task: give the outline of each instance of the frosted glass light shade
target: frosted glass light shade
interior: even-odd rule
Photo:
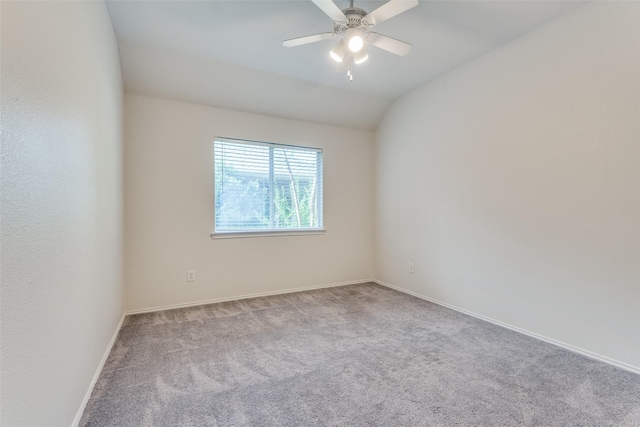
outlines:
[[[344,41],[340,41],[337,45],[332,48],[329,54],[332,59],[337,62],[342,62],[345,56],[346,52],[346,45]]]

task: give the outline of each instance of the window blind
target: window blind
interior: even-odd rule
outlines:
[[[215,218],[214,233],[307,230],[321,229],[323,225],[322,209],[323,197],[323,162],[321,149],[225,138],[216,138],[214,144]]]

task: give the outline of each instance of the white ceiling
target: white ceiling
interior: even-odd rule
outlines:
[[[119,44],[125,91],[198,103],[219,107],[302,120],[373,130],[393,100],[449,71],[525,34],[582,5],[584,1],[420,1],[418,6],[375,27],[375,31],[414,44],[409,56],[399,57],[373,47],[369,47],[369,61],[355,67],[354,81],[348,81],[345,65],[334,63],[327,54],[336,41],[329,40],[293,48],[282,47],[283,40],[311,34],[332,31],[332,21],[309,0],[149,1],[108,0],[107,4]],[[356,0],[355,6],[371,11],[386,1]],[[334,0],[341,9],[348,6],[348,0]]]

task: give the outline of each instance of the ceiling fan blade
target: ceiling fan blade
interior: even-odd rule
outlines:
[[[293,47],[311,43],[335,38],[337,34],[334,32],[330,32],[326,33],[323,33],[306,36],[287,40],[283,41],[283,46],[288,47]]]
[[[418,5],[418,0],[389,0],[389,1],[362,18],[372,25],[378,24],[397,15]]]
[[[333,1],[329,0],[312,0],[312,2],[333,20],[336,21],[343,21],[347,19],[347,18],[342,11]]]
[[[367,42],[372,45],[397,55],[400,56],[404,56],[411,52],[412,46],[411,44],[386,36],[372,32],[367,33]]]

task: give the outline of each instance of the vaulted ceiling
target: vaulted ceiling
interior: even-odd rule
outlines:
[[[414,44],[409,56],[399,57],[374,47],[369,47],[369,60],[354,67],[354,81],[346,77],[346,65],[333,62],[327,54],[337,41],[328,40],[293,48],[282,47],[282,40],[333,30],[332,20],[309,0],[215,1],[134,1],[108,0],[107,4],[119,44],[125,91],[256,113],[369,130],[373,130],[394,100],[408,92],[579,7],[584,1],[420,1],[418,6],[376,26],[375,31]],[[386,1],[356,0],[354,5],[371,12]],[[334,0],[341,9],[349,6],[348,0]]]

